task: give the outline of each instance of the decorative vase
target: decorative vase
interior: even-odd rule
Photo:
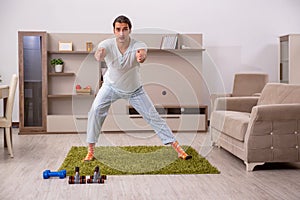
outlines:
[[[63,65],[55,65],[55,71],[56,73],[60,73],[63,72]]]

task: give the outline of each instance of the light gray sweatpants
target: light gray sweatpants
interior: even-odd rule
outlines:
[[[87,143],[97,143],[102,126],[107,115],[109,109],[112,103],[119,99],[128,99],[130,103],[133,107],[146,121],[154,130],[161,140],[163,144],[168,144],[176,141],[175,137],[166,123],[159,115],[150,99],[142,86],[135,91],[131,93],[123,93],[114,89],[109,85],[103,84],[98,93],[96,97],[88,114],[87,135]]]

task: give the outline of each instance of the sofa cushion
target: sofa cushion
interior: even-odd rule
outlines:
[[[283,104],[300,103],[300,85],[287,84],[279,83],[268,83],[264,88],[260,97],[257,105],[277,104]]]
[[[244,141],[244,139],[247,129],[250,117],[250,113],[243,112],[229,111],[214,111],[212,114],[211,119],[213,119],[211,122],[211,127],[216,129],[221,132],[234,138],[242,142]]]

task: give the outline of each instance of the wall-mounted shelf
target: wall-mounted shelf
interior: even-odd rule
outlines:
[[[93,53],[95,52],[81,51],[48,51],[48,54],[86,54]]]
[[[70,98],[74,95],[70,94],[54,94],[56,95],[52,94],[47,96],[49,97],[47,98]]]
[[[96,97],[92,94],[54,94],[56,95],[52,94],[47,96],[49,97],[47,98],[64,98],[79,97]]]
[[[205,51],[205,49],[197,48],[193,48],[177,49],[168,49],[152,48],[148,48],[148,51],[162,51],[179,52],[192,52]],[[89,53],[94,54],[95,52],[79,51],[48,51],[49,54],[91,54]]]
[[[50,72],[52,73],[48,73],[49,76],[75,76],[75,73],[73,72],[68,72],[54,73]]]
[[[205,51],[205,49],[195,48],[178,49],[167,49],[153,48],[149,48],[148,51],[157,52],[161,51],[174,52],[197,52],[201,51],[199,52]]]

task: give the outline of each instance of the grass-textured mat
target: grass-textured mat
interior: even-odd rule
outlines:
[[[192,147],[186,146],[182,146],[188,154],[193,156],[193,158],[189,160],[182,160],[177,158],[177,153],[169,146],[103,146],[95,148],[95,155],[96,159],[90,162],[82,162],[87,153],[87,147],[76,147],[72,147],[64,161],[58,170],[66,169],[68,176],[74,175],[74,171],[75,167],[80,167],[80,174],[85,176],[92,175],[95,167],[99,165],[102,174],[111,175],[146,174],[216,174],[220,173],[218,169],[211,165],[206,159],[201,156]]]

